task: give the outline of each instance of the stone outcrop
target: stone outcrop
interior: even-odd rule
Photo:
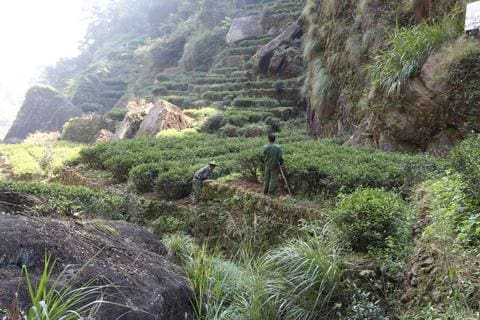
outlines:
[[[254,59],[255,60],[254,65],[255,71],[259,73],[266,73],[270,70],[270,73],[278,73],[283,64],[284,66],[286,57],[279,56],[275,56],[275,54],[279,49],[283,47],[284,49],[290,45],[295,39],[301,38],[303,34],[303,30],[301,26],[296,22],[289,26],[275,38],[256,52]]]
[[[63,129],[61,139],[69,141],[83,143],[92,143],[96,142],[100,133],[104,130],[111,131],[115,131],[116,124],[115,121],[111,120],[99,115],[85,115],[87,116],[73,118],[66,123]]]
[[[76,107],[72,104],[62,95],[54,89],[47,86],[35,85],[28,90],[22,106],[12,126],[8,132],[4,140],[6,142],[15,142],[23,140],[30,134],[38,131],[45,132],[61,131],[64,124],[71,118],[80,116],[82,114],[81,110]]]
[[[130,110],[125,117],[125,118],[116,131],[112,139],[115,140],[120,140],[138,137],[153,137],[161,131],[171,129],[182,130],[188,128],[190,120],[178,107],[164,100],[159,99],[155,104],[151,103],[143,104],[135,102],[131,102],[129,106]]]
[[[456,93],[460,90],[451,90],[447,79],[452,78],[452,66],[461,64],[454,55],[449,53],[455,50],[461,50],[456,46],[461,46],[462,42],[456,42],[450,47],[431,55],[424,64],[419,75],[408,81],[402,94],[403,108],[386,106],[375,125],[367,127],[365,123],[361,123],[354,136],[358,136],[361,132],[368,132],[372,137],[378,147],[387,151],[420,151],[439,156],[445,156],[464,137],[472,130],[479,126],[479,120],[480,110],[473,103],[467,108],[457,103],[457,105],[452,104],[452,92]],[[468,69],[461,72],[463,88],[469,80]],[[370,94],[370,101],[375,103],[375,94]],[[471,72],[475,72],[474,68]]]
[[[22,266],[26,266],[33,281],[39,278],[43,270],[44,257],[46,253],[56,260],[56,270],[52,277],[56,278],[62,270],[68,267],[67,271],[61,279],[60,286],[73,278],[76,288],[92,279],[113,284],[114,288],[104,289],[104,300],[114,304],[103,304],[92,318],[99,320],[116,319],[123,315],[121,319],[140,320],[162,320],[192,319],[192,312],[190,302],[192,294],[186,280],[180,273],[177,267],[171,263],[166,249],[153,235],[142,228],[125,222],[112,222],[96,220],[82,223],[46,218],[33,218],[21,215],[0,215],[0,233],[2,237],[0,244],[0,309],[8,309],[12,302],[18,289],[18,301],[20,310],[25,310],[29,304],[27,289],[23,279]],[[10,195],[2,198],[11,198],[15,202],[23,197]],[[36,199],[25,199],[34,204]]]
[[[264,31],[261,21],[261,17],[254,15],[251,16],[241,17],[233,19],[231,26],[227,34],[226,39],[227,43],[232,43],[247,39],[254,38],[263,35]]]

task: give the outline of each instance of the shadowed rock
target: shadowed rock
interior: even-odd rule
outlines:
[[[183,130],[189,126],[189,118],[176,106],[164,100],[158,100],[155,104],[151,103],[145,104],[140,104],[136,102],[131,102],[130,109],[125,118],[116,131],[113,137],[113,140],[120,140],[138,137],[144,137],[146,136],[153,137],[161,131],[169,129]]]
[[[283,45],[289,44],[292,41],[299,38],[303,35],[303,30],[301,26],[296,22],[289,26],[279,35],[277,37],[261,48],[259,49],[255,55],[255,60],[254,67],[256,72],[261,73],[265,73],[269,70],[272,58],[274,55],[275,51]],[[278,65],[282,62],[274,61],[274,64]],[[276,69],[275,66],[271,68]]]
[[[175,266],[167,259],[167,250],[153,235],[142,228],[125,222],[110,222],[97,220],[82,223],[44,218],[35,218],[24,216],[4,216],[0,217],[0,233],[2,237],[0,244],[0,309],[8,309],[19,287],[19,306],[24,311],[28,306],[28,301],[26,287],[22,277],[21,267],[26,264],[33,279],[38,279],[43,270],[45,253],[49,254],[58,262],[53,278],[68,265],[69,270],[62,279],[62,283],[77,273],[82,268],[75,288],[94,278],[101,282],[112,283],[117,287],[105,289],[105,300],[130,307],[107,304],[102,305],[94,317],[96,319],[115,319],[125,314],[122,319],[150,320],[157,319],[174,320],[191,318],[191,308],[190,301],[192,294],[186,280]]]
[[[30,134],[37,131],[48,132],[60,131],[65,123],[70,119],[81,115],[82,111],[69,102],[66,98],[54,89],[47,86],[35,85],[28,90],[24,102],[12,126],[5,137],[5,142],[14,142],[23,140]]]

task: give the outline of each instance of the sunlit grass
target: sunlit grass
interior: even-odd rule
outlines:
[[[57,169],[61,168],[66,162],[77,158],[83,145],[66,142],[53,142],[44,144],[28,143],[18,144],[12,145],[0,144],[0,152],[7,156],[9,165],[14,176],[18,178],[40,178],[48,176]]]

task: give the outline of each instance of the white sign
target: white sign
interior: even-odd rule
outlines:
[[[466,17],[465,30],[468,31],[476,30],[480,29],[480,1],[476,1],[468,4],[467,7],[466,13]]]

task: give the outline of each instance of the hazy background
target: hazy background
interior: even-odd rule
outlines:
[[[86,4],[92,2],[88,0],[4,0],[0,2],[0,38],[2,42],[0,53],[0,139],[2,139],[14,119],[23,99],[26,90],[45,65],[53,65],[61,57],[72,57],[78,54],[78,44],[85,32],[87,22],[85,16],[85,10]]]

